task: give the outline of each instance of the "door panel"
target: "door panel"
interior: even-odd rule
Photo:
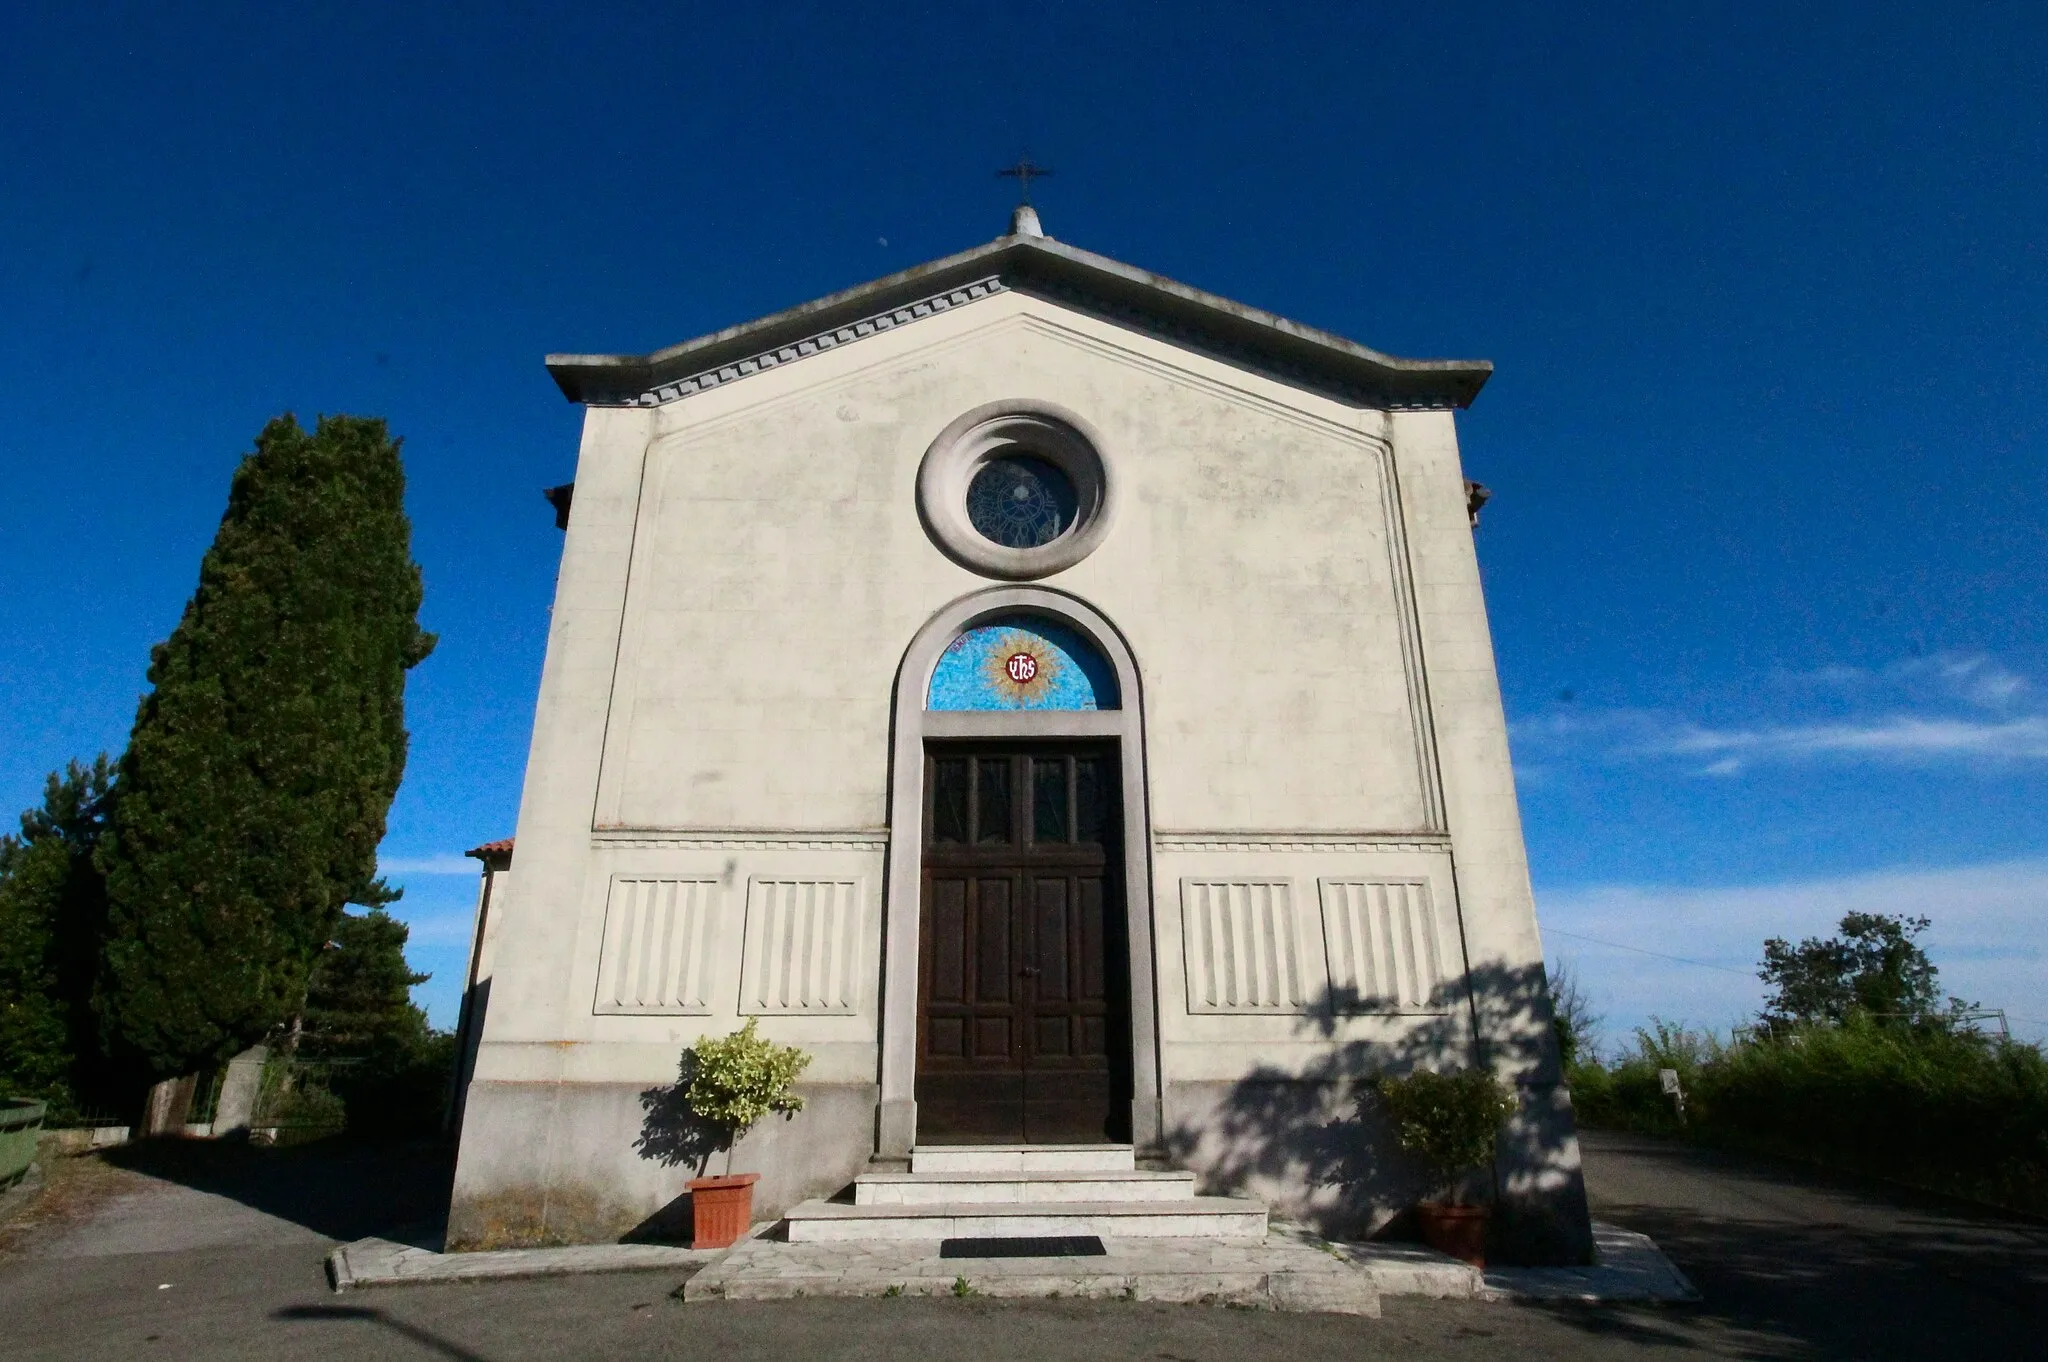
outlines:
[[[1129,1091],[1127,989],[1122,906],[1114,874],[1120,853],[1113,755],[1099,746],[1040,745],[936,747],[927,761],[925,854],[919,988],[918,1139],[923,1142],[1083,1142],[1127,1138]]]

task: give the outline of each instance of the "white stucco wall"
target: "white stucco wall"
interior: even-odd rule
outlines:
[[[498,905],[491,1002],[475,1070],[479,1084],[651,1084],[671,1079],[682,1045],[740,1022],[740,935],[752,884],[779,878],[854,882],[858,996],[840,1016],[764,1016],[762,1031],[814,1054],[808,1081],[854,1089],[877,1081],[892,689],[909,639],[944,604],[992,584],[941,555],[915,513],[917,468],[935,434],[964,411],[1005,398],[1044,401],[1080,414],[1097,431],[1120,494],[1116,523],[1094,555],[1041,583],[1080,596],[1123,631],[1142,675],[1161,1076],[1212,1103],[1251,1075],[1331,1078],[1347,1063],[1470,1062],[1477,1016],[1484,1058],[1513,1076],[1544,1078],[1541,997],[1474,1009],[1457,983],[1465,963],[1523,982],[1541,965],[1505,734],[1450,413],[1363,410],[1014,291],[660,407],[588,412],[517,833],[518,880]],[[1186,882],[1236,877],[1291,882],[1306,990],[1328,997],[1322,882],[1389,879],[1426,885],[1449,981],[1428,1005],[1352,1017],[1311,1007],[1256,1016],[1191,1012],[1182,913]],[[701,1008],[667,1015],[608,1015],[594,1008],[614,881],[639,877],[706,881],[709,979]],[[473,1188],[496,1155],[472,1114],[461,1157]],[[632,1169],[638,1205],[662,1192]]]

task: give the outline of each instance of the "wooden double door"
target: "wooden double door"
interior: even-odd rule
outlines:
[[[1113,744],[933,744],[926,758],[918,1019],[917,1138],[920,1143],[1079,1143],[1128,1140],[1130,1106],[1129,968],[1121,876],[1122,838],[1117,752]]]

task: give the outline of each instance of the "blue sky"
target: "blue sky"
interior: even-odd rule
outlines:
[[[427,623],[443,640],[408,692],[414,757],[385,842],[437,1021],[451,1020],[474,883],[461,849],[512,829],[559,541],[537,489],[571,476],[578,420],[539,366],[546,351],[643,351],[745,319],[996,236],[1012,191],[991,172],[1024,151],[1057,170],[1037,197],[1054,236],[1403,355],[1490,357],[1499,372],[1461,426],[1468,470],[1496,491],[1479,537],[1549,953],[1573,961],[1616,1035],[1654,1014],[1723,1026],[1754,1006],[1760,939],[1824,930],[1849,905],[1925,913],[1949,984],[2048,1037],[2048,403],[2048,107],[2039,78],[2048,14],[2040,5],[1540,6],[955,4],[943,7],[109,6],[19,6],[0,22],[0,629],[0,808],[32,803],[47,769],[123,742],[152,645],[176,622],[241,452],[277,411],[381,413],[405,439]]]

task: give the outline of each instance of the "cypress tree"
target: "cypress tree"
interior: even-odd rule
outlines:
[[[288,414],[267,425],[233,477],[226,511],[178,627],[152,654],[149,683],[118,771],[119,798],[98,859],[108,881],[108,932],[95,1004],[108,1047],[151,1081],[222,1062],[292,1016],[303,1005],[309,969],[349,902],[377,905],[397,897],[375,877],[375,852],[405,764],[404,678],[436,641],[416,624],[423,583],[411,553],[399,448],[380,419],[323,416],[309,434]]]

